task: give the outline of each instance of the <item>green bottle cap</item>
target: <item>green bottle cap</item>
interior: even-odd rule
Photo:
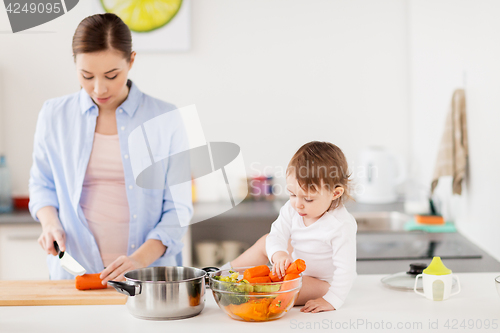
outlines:
[[[423,270],[423,273],[430,275],[447,275],[452,273],[452,271],[445,266],[442,262],[441,258],[439,257],[434,257],[431,263],[427,268]]]

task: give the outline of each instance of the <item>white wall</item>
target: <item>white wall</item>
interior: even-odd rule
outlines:
[[[458,227],[463,234],[500,260],[500,243],[498,239],[500,232],[498,196],[497,192],[500,184],[500,156],[497,145],[500,141],[500,102],[498,95],[500,88],[500,38],[498,32],[500,28],[500,2],[494,0],[468,1],[444,0],[411,0],[410,5],[410,30],[411,52],[410,69],[412,141],[413,159],[420,162],[418,173],[423,182],[430,184],[438,146],[449,107],[453,90],[464,85],[464,72],[466,73],[465,86],[466,92],[470,158],[469,178],[462,197],[455,196],[450,203],[457,220]]]
[[[408,156],[409,139],[407,1],[395,0],[345,0],[341,1],[317,0],[308,2],[293,0],[214,0],[210,1],[194,0],[192,4],[192,50],[182,53],[150,54],[139,53],[131,77],[144,92],[182,106],[196,103],[207,139],[211,141],[230,141],[240,144],[249,173],[253,162],[261,166],[284,166],[300,145],[311,140],[328,140],[340,146],[352,162],[359,150],[370,144],[384,145],[396,152]],[[33,135],[38,112],[44,100],[77,91],[79,87],[71,55],[71,37],[78,23],[90,13],[90,1],[80,1],[76,8],[52,22],[23,33],[0,35],[0,69],[3,86],[1,96],[4,115],[5,149],[13,174],[14,194],[27,194]],[[10,30],[5,12],[0,11],[0,31]]]

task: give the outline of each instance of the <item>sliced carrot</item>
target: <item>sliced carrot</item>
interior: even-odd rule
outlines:
[[[95,273],[97,274],[85,274],[81,276],[77,276],[75,279],[75,283],[76,289],[81,290],[98,289],[102,289],[107,288],[107,285],[102,285],[102,281],[100,278],[100,273]]]
[[[293,274],[286,274],[284,278],[284,281],[287,281],[296,279],[300,277],[300,275],[299,274],[295,274],[291,273]]]
[[[269,298],[261,298],[259,299],[251,300],[245,303],[239,305],[229,304],[226,308],[228,312],[241,318],[246,321],[263,321],[267,320],[268,316],[268,311],[270,300]]]
[[[269,314],[277,314],[285,311],[293,300],[298,291],[292,291],[288,292],[282,293],[275,298],[272,302],[269,307]],[[287,274],[284,279],[284,281],[288,281],[290,282],[284,282],[281,288],[280,287],[280,292],[282,292],[293,289],[297,287],[299,282],[297,281],[291,281],[296,279],[301,276],[297,274]]]
[[[306,268],[305,261],[301,259],[298,259],[290,265],[287,269],[285,273],[286,274],[299,274],[305,270]]]
[[[257,277],[269,276],[270,271],[269,267],[266,265],[259,265],[261,266],[256,266],[252,268],[249,268],[244,271],[244,279],[248,280],[249,278],[251,279]]]
[[[251,283],[270,283],[272,282],[269,276],[265,276],[261,277],[256,277],[247,279],[248,282]]]
[[[269,275],[270,278],[272,282],[279,282],[283,281],[283,278],[280,278],[277,274],[273,274],[272,271]]]

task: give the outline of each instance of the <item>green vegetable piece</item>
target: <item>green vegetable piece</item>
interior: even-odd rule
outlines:
[[[280,287],[279,283],[275,285],[255,285],[253,289],[254,292],[267,293],[271,292],[275,292],[279,291]]]
[[[254,291],[254,286],[253,286],[249,284],[245,284],[241,283],[237,285],[237,290],[240,292],[245,293],[249,293]]]
[[[248,287],[253,289],[251,285],[247,285],[239,283],[227,283],[221,282],[219,286],[220,292],[214,291],[217,296],[217,298],[222,306],[226,306],[230,304],[234,304],[237,305],[248,302],[249,298],[247,295],[249,291],[248,292]]]

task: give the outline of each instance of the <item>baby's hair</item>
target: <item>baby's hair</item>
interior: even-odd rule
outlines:
[[[335,209],[348,198],[350,198],[349,191],[350,179],[350,175],[346,158],[340,148],[331,143],[327,142],[312,141],[303,145],[294,155],[288,165],[286,174],[295,176],[300,187],[305,191],[317,192],[322,186],[331,191],[338,187],[344,188],[344,194],[332,202],[330,209]]]

